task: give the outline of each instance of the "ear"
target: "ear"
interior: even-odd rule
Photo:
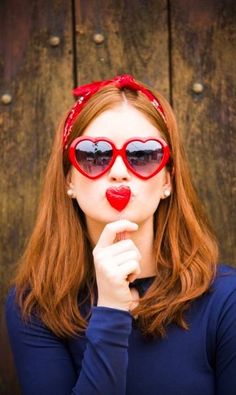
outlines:
[[[171,195],[172,189],[172,185],[171,176],[170,172],[166,170],[163,179],[162,190],[161,199],[165,199],[169,197]]]
[[[66,188],[70,188],[71,187],[72,179],[72,175],[71,168],[70,168],[66,176],[66,180],[65,178],[66,183],[64,184],[66,184]]]
[[[75,198],[74,190],[74,186],[72,182],[72,176],[71,171],[70,169],[66,177],[65,184],[66,191],[67,195],[73,199],[74,198]]]

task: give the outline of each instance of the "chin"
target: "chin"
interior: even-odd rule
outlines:
[[[135,213],[130,210],[123,210],[123,211],[115,213],[111,216],[109,218],[108,222],[112,222],[114,221],[123,219],[128,220],[135,223],[140,224],[143,222],[145,222],[147,220],[147,216],[141,215],[139,214],[141,213]]]
[[[144,208],[143,205],[136,205],[135,207],[129,204],[121,211],[116,210],[105,202],[105,204],[100,205],[98,202],[97,207],[97,211],[95,208],[96,204],[91,207],[85,211],[85,216],[87,216],[91,221],[102,224],[106,224],[112,222],[122,219],[125,219],[138,224],[145,222],[152,217],[153,217],[153,213],[149,212],[144,212]]]

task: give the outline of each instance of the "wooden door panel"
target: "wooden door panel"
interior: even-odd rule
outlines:
[[[235,266],[236,249],[235,236],[235,161],[236,153],[235,134],[236,116],[235,105],[236,83],[236,30],[235,26],[236,12],[236,3],[232,0],[223,1],[203,0],[198,1],[192,0],[179,0],[171,2],[170,14],[171,26],[171,83],[173,104],[179,123],[190,163],[194,181],[201,198],[206,207],[219,239],[221,251],[221,259]]]
[[[168,26],[167,1],[162,0],[138,1],[134,0],[128,1],[121,0],[117,1],[109,0],[97,1],[75,0],[76,7],[77,59],[77,76],[79,84],[90,82],[92,80],[107,79],[122,73],[131,73],[138,79],[157,88],[169,98],[169,79],[168,72],[169,68],[168,49]]]
[[[11,276],[14,264],[18,259],[23,249],[25,242],[31,231],[35,217],[42,176],[49,154],[53,136],[61,115],[73,101],[71,90],[74,85],[72,63],[73,56],[72,47],[72,23],[70,2],[64,0],[42,1],[31,1],[9,0],[0,2],[0,45],[1,69],[0,82],[1,96],[6,93],[11,96],[11,103],[7,104],[0,103],[0,128],[1,164],[0,168],[1,190],[1,215],[0,238],[1,242],[0,285],[0,394],[4,395],[17,394],[17,385],[9,345],[7,340],[3,312],[3,302],[8,280]]]

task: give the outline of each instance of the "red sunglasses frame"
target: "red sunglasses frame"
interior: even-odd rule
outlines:
[[[72,165],[81,173],[87,177],[91,179],[96,179],[100,177],[106,173],[112,166],[116,160],[117,156],[121,156],[126,166],[133,174],[142,179],[148,179],[152,177],[162,170],[162,169],[167,163],[169,159],[170,155],[170,150],[168,145],[163,139],[159,138],[153,138],[151,137],[144,139],[138,137],[136,138],[132,138],[127,140],[119,150],[115,145],[110,139],[103,137],[94,138],[87,136],[81,136],[72,141],[68,151],[69,159]],[[156,141],[161,144],[163,151],[163,156],[162,160],[160,164],[150,176],[144,176],[136,172],[133,168],[129,163],[126,157],[126,148],[128,144],[134,141],[138,141],[144,143],[152,140]],[[91,176],[82,169],[76,159],[76,147],[78,143],[82,141],[86,141],[86,140],[94,143],[103,141],[109,143],[112,148],[112,156],[111,161],[104,171],[95,176]]]

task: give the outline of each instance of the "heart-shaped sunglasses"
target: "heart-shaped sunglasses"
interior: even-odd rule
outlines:
[[[113,142],[107,138],[100,137],[98,138],[94,138],[84,136],[74,139],[69,148],[69,159],[72,165],[82,174],[91,179],[95,179],[102,176],[105,173],[111,168],[118,155],[120,155],[128,169],[139,178],[143,179],[147,179],[157,174],[167,163],[170,156],[170,151],[166,142],[160,138],[149,138],[145,139],[137,138],[133,138],[126,141],[120,149],[116,148]]]

